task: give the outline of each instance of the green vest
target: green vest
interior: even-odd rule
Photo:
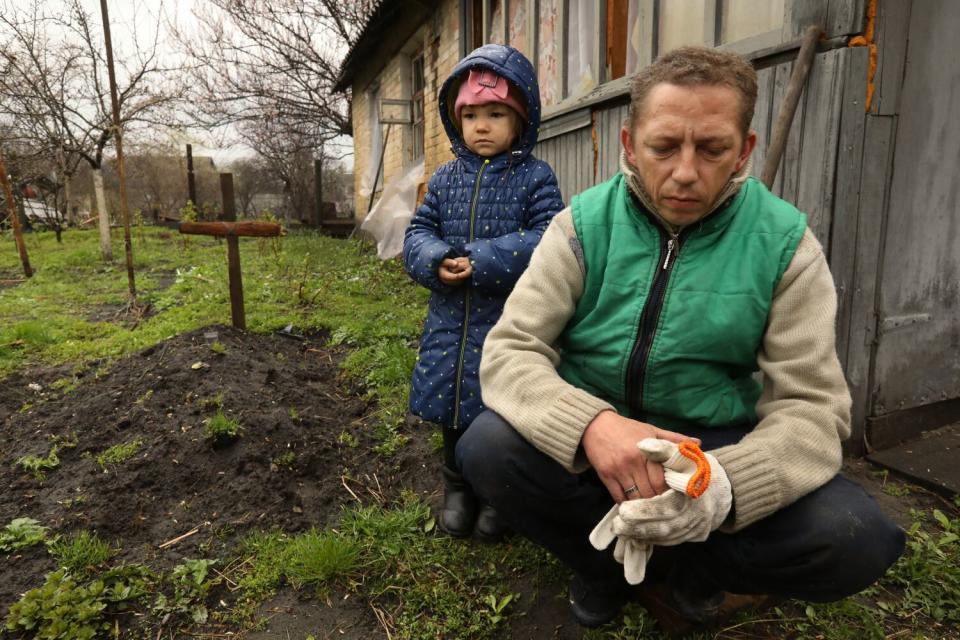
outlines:
[[[806,215],[772,194],[757,179],[749,178],[733,198],[701,221],[681,231],[678,250],[668,243],[670,236],[633,198],[621,173],[611,179],[572,198],[573,223],[583,252],[585,271],[584,290],[574,314],[558,340],[562,357],[557,371],[568,382],[614,404],[619,412],[669,429],[692,424],[711,427],[755,422],[760,385],[753,377],[774,291],[796,250],[806,227]]]

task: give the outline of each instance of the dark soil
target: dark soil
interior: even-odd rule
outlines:
[[[61,367],[15,374],[0,381],[0,488],[0,526],[17,517],[32,517],[59,534],[91,529],[120,549],[118,561],[141,562],[165,571],[186,558],[227,557],[239,537],[251,530],[278,527],[290,532],[335,524],[343,504],[395,500],[408,487],[437,505],[440,456],[429,446],[429,428],[412,420],[403,428],[410,441],[393,459],[373,453],[372,407],[362,391],[339,374],[340,348],[327,346],[324,335],[312,335],[301,341],[278,335],[258,335],[218,326],[178,336],[105,367],[89,366],[80,373]],[[356,597],[331,597],[327,602],[305,600],[285,589],[261,611],[270,618],[266,630],[247,633],[247,638],[379,638],[386,637],[371,608]],[[507,638],[582,638],[582,633],[569,613],[562,584],[537,582],[520,576],[512,590],[522,593],[523,611],[513,611]],[[38,546],[5,558],[0,568],[0,615],[56,566],[46,550]],[[848,471],[868,488],[900,522],[909,522],[909,507],[924,508],[922,493],[910,504],[880,492],[881,479],[863,462],[850,462]],[[242,437],[227,445],[213,447],[203,435],[204,421],[219,408],[243,425]],[[41,482],[15,464],[27,454],[44,456],[58,443],[60,464]],[[111,446],[140,439],[138,454],[122,464],[100,466],[95,458]],[[53,381],[76,378],[77,386],[65,394],[52,385]],[[355,437],[356,446],[345,445],[344,431]],[[221,355],[210,347],[215,340],[225,347]],[[195,532],[172,545],[160,546],[189,532]]]
[[[439,459],[429,450],[428,429],[415,423],[408,426],[412,440],[394,459],[376,455],[368,413],[372,408],[361,391],[338,375],[339,349],[325,346],[325,335],[314,335],[302,341],[276,335],[255,335],[220,326],[177,336],[113,364],[105,373],[93,366],[76,375],[77,386],[65,395],[50,384],[74,375],[65,367],[14,374],[0,382],[0,420],[4,421],[0,451],[0,526],[17,517],[32,517],[59,535],[89,529],[121,549],[117,561],[143,562],[157,569],[168,569],[186,558],[212,557],[249,530],[279,527],[291,533],[334,523],[345,503],[396,499],[404,486],[434,498]],[[27,590],[42,584],[44,574],[55,569],[55,562],[40,545],[7,557],[0,567],[0,610],[3,614]],[[212,446],[203,435],[204,420],[215,414],[218,406],[243,426],[242,437],[227,445]],[[57,442],[60,465],[41,482],[15,464],[28,454],[45,456]],[[99,466],[95,457],[112,446],[140,439],[138,454],[122,464]],[[379,627],[368,607],[363,612],[367,629],[350,638],[372,637]],[[162,550],[159,545],[196,529],[196,533]],[[340,444],[344,431],[354,436],[356,445]],[[215,340],[225,347],[221,355],[210,348]]]

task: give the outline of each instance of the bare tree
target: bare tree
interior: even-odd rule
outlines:
[[[233,161],[228,168],[235,178],[235,194],[238,213],[242,214],[248,217],[255,216],[265,208],[272,208],[272,206],[258,206],[258,197],[271,196],[284,193],[284,181],[275,174],[273,166],[263,157],[257,156]]]
[[[79,162],[87,162],[92,170],[101,230],[101,253],[105,260],[112,260],[108,215],[103,187],[102,169],[105,150],[111,141],[113,126],[101,33],[93,14],[87,11],[80,0],[64,0],[63,11],[55,11],[40,0],[34,0],[27,6],[11,0],[0,0],[0,50],[4,59],[4,73],[0,74],[0,117],[18,123],[17,130],[30,137],[30,142],[45,149],[57,162],[58,172],[62,175],[66,193],[66,210],[70,210],[70,183]],[[161,65],[157,53],[158,31],[154,31],[151,45],[143,46],[134,38],[133,52],[117,58],[121,126],[126,135],[140,126],[163,126],[175,121],[172,108],[179,95],[167,78],[172,70]]]
[[[262,3],[236,0],[209,0],[194,12],[196,33],[179,27],[177,38],[194,63],[192,78],[197,121],[209,128],[234,125],[248,143],[255,144],[263,122],[269,122],[275,134],[296,137],[297,145],[317,149],[341,136],[352,134],[347,98],[333,90],[344,53],[353,45],[375,4],[375,0],[274,0]]]

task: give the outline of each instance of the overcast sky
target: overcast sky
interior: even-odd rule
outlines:
[[[179,56],[176,43],[168,31],[168,26],[171,22],[188,31],[192,22],[192,8],[204,0],[108,0],[107,4],[111,26],[111,35],[115,59],[134,51],[136,37],[142,47],[152,43],[158,28],[158,51],[162,60],[176,60]],[[220,146],[208,135],[203,132],[194,131],[182,140],[183,144],[192,143],[194,155],[210,155],[219,166],[241,156],[252,154],[250,150],[242,146]],[[100,20],[100,0],[81,0],[82,5],[95,16],[98,24]],[[49,0],[53,5],[60,0]]]

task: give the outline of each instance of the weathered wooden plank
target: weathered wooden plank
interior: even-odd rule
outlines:
[[[619,170],[619,155],[621,146],[620,139],[620,130],[627,120],[628,114],[628,105],[620,105],[615,107],[597,112],[597,121],[598,161],[596,182],[600,182],[609,178]]]
[[[889,178],[890,163],[896,124],[894,117],[870,115],[865,119],[859,202],[856,218],[856,250],[853,275],[849,291],[849,323],[845,372],[853,400],[852,411],[854,430],[862,430],[866,417],[873,414],[871,395],[872,360],[877,329],[876,308],[878,292],[878,279],[885,228],[884,221],[886,207],[886,184]],[[862,446],[860,442],[851,439],[851,447]],[[869,433],[865,433],[865,441],[869,444]]]
[[[789,202],[796,202],[801,138],[806,101],[804,93],[804,99],[798,104],[791,127],[790,133],[773,188],[773,192]],[[793,62],[781,64],[776,67],[772,121],[776,121],[776,115],[781,107],[792,72]],[[815,57],[814,68],[819,63]]]
[[[812,25],[826,27],[829,8],[829,0],[793,0],[785,3],[785,12],[782,30],[784,41],[789,41],[801,36],[806,28]]]
[[[806,101],[801,144],[801,151],[795,205],[808,214],[808,225],[826,249],[830,247],[830,227],[833,210],[834,186],[843,74],[848,49],[838,49],[817,56],[806,87]]]
[[[759,177],[762,171],[764,161],[770,133],[771,113],[773,106],[773,90],[775,71],[774,67],[758,71],[758,92],[754,115],[751,126],[757,135],[757,141],[753,156],[753,175]]]
[[[827,15],[826,22],[823,26],[829,37],[833,37],[841,35],[857,34],[863,31],[865,23],[865,0],[830,0]]]
[[[831,269],[837,287],[838,301],[837,324],[837,351],[842,365],[846,367],[850,335],[852,287],[856,265],[858,241],[858,223],[866,114],[864,107],[863,89],[869,61],[868,51],[864,48],[849,49],[846,67],[843,75],[836,171],[836,190],[833,209],[831,240],[828,250]]]
[[[875,30],[875,42],[879,43],[877,67],[874,77],[875,88],[872,100],[871,112],[876,114],[891,115],[896,114],[897,102],[902,82],[906,57],[912,0],[897,0],[891,1],[879,2]]]
[[[913,323],[885,322],[878,341],[874,390],[877,414],[915,407],[960,396],[960,250],[960,181],[956,180],[960,145],[960,120],[955,116],[960,110],[960,68],[956,64],[956,35],[960,30],[960,5],[953,0],[927,0],[910,15],[909,55],[899,107],[894,168],[890,179],[886,242],[881,275],[882,298],[881,321],[897,318],[925,316],[926,321]]]

